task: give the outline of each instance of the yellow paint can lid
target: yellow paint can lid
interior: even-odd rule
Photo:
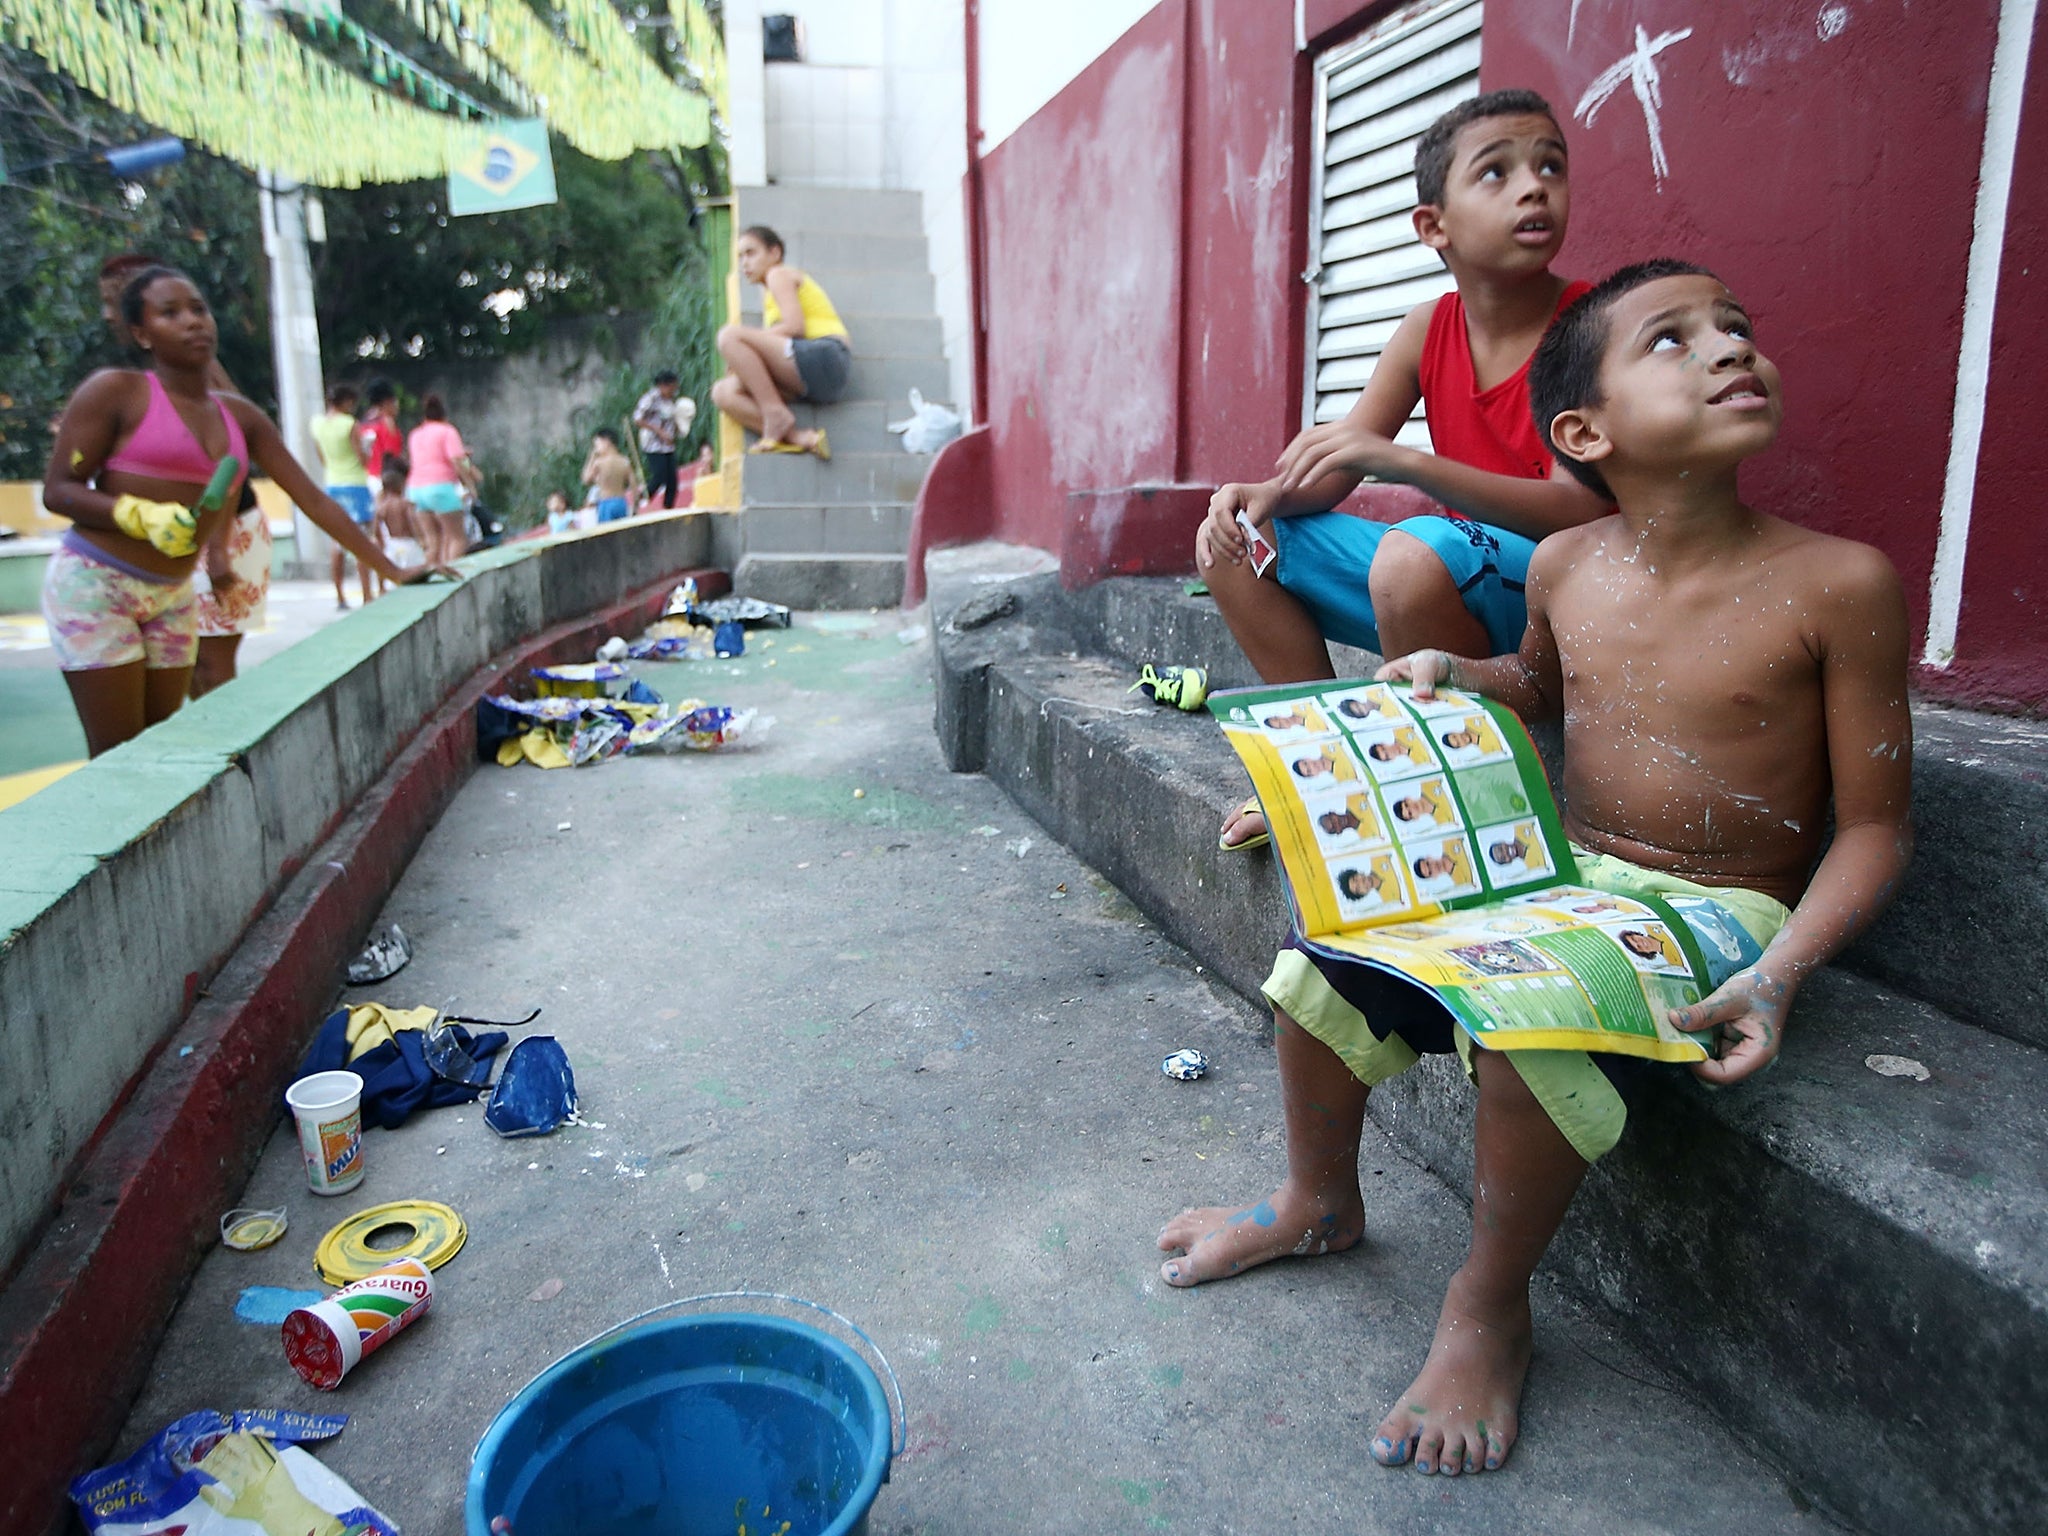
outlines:
[[[418,1259],[430,1269],[439,1269],[458,1253],[467,1239],[466,1224],[458,1213],[444,1204],[428,1201],[394,1201],[370,1207],[343,1220],[323,1237],[315,1250],[314,1267],[322,1279],[333,1286],[345,1285],[402,1259]]]

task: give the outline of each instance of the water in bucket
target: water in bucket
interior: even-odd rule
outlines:
[[[533,1381],[501,1412],[476,1449],[468,1485],[465,1520],[469,1536],[488,1536],[493,1518],[504,1517],[516,1536],[739,1536],[859,1536],[890,1461],[892,1424],[888,1403],[874,1373],[853,1349],[817,1329],[781,1318],[727,1313],[657,1319],[599,1339],[565,1357]]]

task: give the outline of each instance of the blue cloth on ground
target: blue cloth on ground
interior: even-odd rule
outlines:
[[[565,1052],[554,1036],[531,1036],[519,1042],[509,1054],[485,1110],[485,1120],[490,1129],[506,1138],[548,1134],[575,1112],[578,1100],[572,1070]]]
[[[340,1008],[325,1021],[299,1069],[299,1077],[330,1070],[350,1070],[363,1078],[362,1115],[365,1124],[395,1130],[415,1111],[475,1102],[481,1089],[440,1076],[429,1062],[426,1031],[398,1030],[391,1041],[376,1046],[351,1061],[347,1058],[348,1009]],[[444,1025],[472,1061],[484,1062],[502,1049],[510,1038],[505,1031],[488,1031],[472,1036],[462,1025]]]
[[[1412,517],[1392,526],[1334,511],[1273,519],[1269,528],[1278,556],[1274,574],[1279,583],[1307,607],[1326,638],[1384,655],[1368,585],[1369,567],[1390,527],[1424,542],[1446,566],[1469,612],[1485,626],[1492,655],[1518,650],[1528,621],[1524,585],[1537,542],[1506,529],[1467,519],[1433,515]]]

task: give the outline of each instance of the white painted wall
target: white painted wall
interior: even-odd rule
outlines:
[[[966,167],[963,5],[957,0],[887,0],[884,33],[885,185],[920,191],[938,314],[941,320],[953,403],[965,414],[971,395],[972,359],[964,195]]]
[[[983,0],[980,13],[982,152],[987,153],[1037,112],[1155,5],[1158,0]],[[1247,4],[1278,5],[1283,0],[1237,0]]]

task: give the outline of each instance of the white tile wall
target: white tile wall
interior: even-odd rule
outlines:
[[[767,178],[776,184],[842,187],[881,187],[884,162],[883,71],[880,67],[771,63],[766,66]]]

